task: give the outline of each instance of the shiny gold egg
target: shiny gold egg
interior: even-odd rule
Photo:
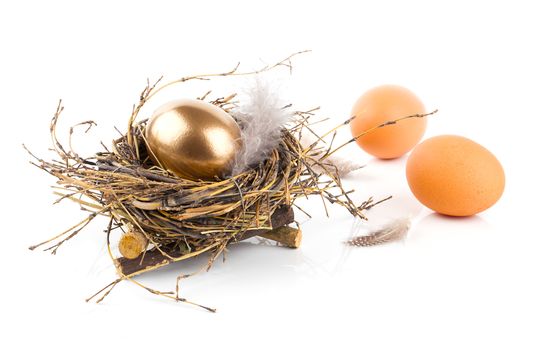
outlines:
[[[179,177],[195,180],[210,180],[227,175],[237,152],[241,148],[240,128],[231,115],[215,105],[199,100],[182,99],[167,103],[156,110],[146,126],[145,136],[149,150],[149,155],[155,164],[169,170]]]

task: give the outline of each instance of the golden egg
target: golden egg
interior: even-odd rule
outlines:
[[[182,99],[167,103],[156,110],[147,125],[145,133],[150,156],[154,163],[170,171],[180,177],[195,180],[211,180],[217,177],[226,176],[229,171],[235,155],[241,146],[240,129],[238,125],[231,115],[215,105],[199,100]]]

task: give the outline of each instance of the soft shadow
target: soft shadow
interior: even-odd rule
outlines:
[[[462,246],[465,244],[474,245],[478,242],[483,242],[490,237],[490,233],[493,231],[491,225],[480,216],[477,215],[468,217],[455,217],[443,215],[436,213],[432,213],[422,218],[418,223],[413,225],[409,234],[407,241],[407,245],[436,246],[444,245],[450,248],[458,246]]]
[[[260,293],[263,289],[281,285],[295,285],[299,279],[310,275],[309,271],[317,268],[317,266],[310,264],[300,249],[292,249],[274,245],[265,240],[255,238],[248,241],[228,245],[224,262],[222,254],[214,261],[210,269],[205,271],[211,254],[205,253],[193,258],[175,263],[139,277],[140,281],[156,289],[169,290],[173,289],[177,276],[192,273],[199,271],[196,275],[181,281],[181,289],[191,295],[211,295],[224,293],[229,295],[233,292],[241,289],[255,293]]]

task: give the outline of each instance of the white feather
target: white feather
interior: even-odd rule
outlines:
[[[334,175],[344,176],[354,171],[364,167],[364,166],[334,154],[325,159],[323,162],[323,165],[327,171],[334,173]],[[309,147],[318,140],[314,135],[307,131],[302,134],[300,141],[301,145],[305,148]],[[315,160],[319,161],[325,152],[321,152],[317,154],[312,155]],[[317,171],[324,171],[321,167],[316,164],[312,167]]]
[[[277,147],[281,138],[281,131],[292,118],[292,113],[286,108],[284,108],[285,104],[279,98],[276,92],[265,82],[256,77],[254,85],[246,91],[247,100],[241,103],[239,107],[231,112],[240,125],[241,129],[242,148],[237,154],[232,169],[232,176],[236,175],[266,159],[273,149]]]

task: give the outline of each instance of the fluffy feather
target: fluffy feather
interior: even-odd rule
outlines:
[[[277,95],[270,87],[268,83],[256,78],[253,87],[246,92],[247,101],[243,102],[239,107],[231,112],[241,126],[241,136],[243,147],[237,154],[232,167],[232,176],[236,175],[244,171],[249,167],[257,164],[266,158],[272,150],[276,148],[280,141],[282,128],[291,120],[292,114],[279,99]]]
[[[364,166],[341,157],[335,154],[333,154],[325,159],[322,163],[326,170],[337,174],[338,172],[339,176],[344,176],[354,171],[364,167]],[[312,133],[308,132],[304,132],[300,140],[301,145],[306,148],[310,146],[318,140]],[[314,156],[317,161],[324,155],[324,152]],[[314,168],[317,171],[321,170],[319,166],[315,165]]]
[[[357,236],[345,242],[349,245],[366,247],[364,246],[371,246],[380,244],[392,241],[400,240],[404,238],[408,232],[410,227],[411,223],[409,218],[401,218],[395,220],[387,225],[368,234],[369,235]]]

